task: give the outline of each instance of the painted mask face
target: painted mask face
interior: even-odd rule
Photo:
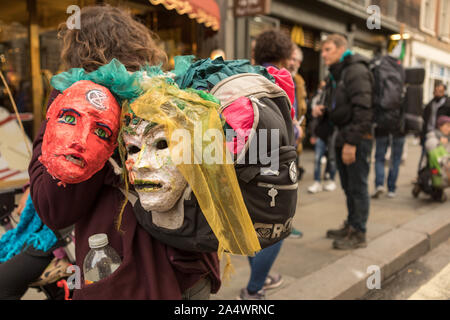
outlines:
[[[83,80],[77,82],[63,92],[63,94],[57,97],[50,107],[47,113],[47,125],[43,140],[41,161],[52,176],[59,179],[63,183],[78,183],[88,179],[102,168],[107,160],[112,154],[117,144],[117,137],[119,129],[121,108],[109,90],[90,81]]]
[[[173,208],[187,186],[187,182],[181,173],[172,162],[164,128],[162,125],[156,125],[142,119],[137,125],[130,124],[129,128],[133,130],[135,134],[123,132],[123,138],[127,151],[126,167],[128,172],[130,182],[138,193],[141,205],[147,211],[165,212]]]

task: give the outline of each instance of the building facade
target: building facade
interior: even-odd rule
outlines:
[[[411,0],[403,2],[414,8],[415,15],[413,19],[407,15],[397,17],[400,21],[406,24],[406,32],[411,35],[408,41],[409,47],[407,61],[408,66],[419,66],[425,68],[424,96],[424,102],[429,101],[433,96],[434,87],[439,83],[443,83],[450,87],[450,0]]]
[[[304,59],[300,72],[305,79],[309,96],[314,92],[318,82],[326,76],[326,69],[320,58],[320,42],[327,34],[336,32],[346,35],[352,50],[369,58],[388,53],[393,41],[403,32],[406,45],[406,54],[403,61],[405,66],[423,66],[426,70],[426,77],[424,85],[424,102],[430,100],[435,85],[440,82],[450,85],[450,0],[271,0],[268,12],[262,15],[243,17],[232,17],[234,0],[228,0],[226,5],[221,6],[224,28],[227,32],[221,43],[225,48],[229,57],[251,59],[251,42],[261,31],[270,28],[283,29],[290,33],[292,38],[301,48],[304,54]]]
[[[376,11],[367,10],[370,4],[359,0],[348,1],[330,0],[272,0],[267,14],[256,16],[235,18],[234,24],[235,28],[234,32],[235,38],[234,50],[235,58],[251,59],[251,41],[263,30],[270,28],[278,28],[290,33],[292,40],[301,47],[304,57],[300,72],[305,80],[309,97],[313,95],[320,80],[324,79],[327,71],[320,57],[320,42],[329,33],[340,33],[346,35],[351,49],[371,59],[376,55],[386,52],[389,42],[389,36],[399,32],[400,26],[391,15],[392,9]],[[378,18],[370,20],[374,15]]]

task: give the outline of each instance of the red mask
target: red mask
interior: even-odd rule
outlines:
[[[63,183],[78,183],[88,179],[102,168],[117,146],[117,137],[119,129],[121,108],[109,90],[102,86],[86,80],[81,80],[72,85],[56,98],[49,108],[47,114],[47,125],[43,140],[41,161],[53,177],[59,179]]]

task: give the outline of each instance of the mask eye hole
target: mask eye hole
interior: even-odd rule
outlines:
[[[96,128],[98,129],[95,129],[94,133],[100,138],[104,140],[108,140],[110,136],[108,135],[107,131],[101,128]]]
[[[77,123],[77,117],[80,117],[80,114],[74,110],[69,108],[67,109],[62,109],[59,114],[58,117],[58,122],[61,123],[72,125],[76,125]]]
[[[158,141],[157,141],[155,145],[156,145],[156,148],[160,150],[165,149],[168,147],[167,140],[163,139]]]
[[[140,152],[141,150],[140,148],[134,145],[131,145],[127,147],[127,150],[128,154],[135,154]]]
[[[72,115],[67,114],[62,117],[61,118],[60,122],[69,124],[73,125],[76,124],[76,118]]]

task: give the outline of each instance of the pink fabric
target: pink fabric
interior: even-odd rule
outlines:
[[[236,100],[226,108],[224,109],[223,114],[226,121],[237,134],[237,137],[233,137],[233,141],[227,141],[227,146],[230,152],[237,154],[243,149],[250,133],[250,129],[252,128],[254,120],[254,114],[252,104],[250,100],[245,97],[241,97]]]
[[[62,258],[66,257],[66,253],[64,249],[65,248],[58,248],[53,251],[53,255],[58,259],[64,259]]]
[[[267,70],[275,79],[276,84],[285,91],[288,96],[290,100],[291,104],[294,104],[295,96],[295,88],[293,80],[291,75],[288,70],[284,68],[280,69],[274,68],[276,67],[268,66]],[[294,108],[291,108],[291,116],[293,120],[295,117],[295,112]]]

